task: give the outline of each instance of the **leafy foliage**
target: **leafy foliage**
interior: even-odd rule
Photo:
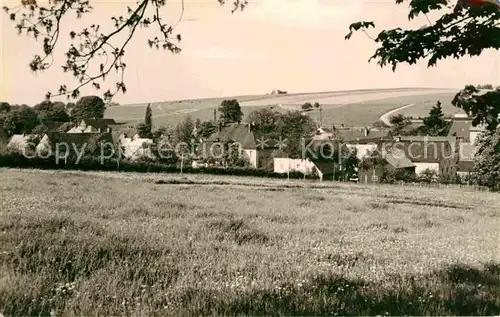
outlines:
[[[469,5],[470,1],[457,1],[452,3],[446,0],[396,0],[396,4],[409,3],[408,19],[411,20],[420,15],[425,15],[433,11],[440,11],[444,13],[433,23],[429,20],[429,24],[418,29],[406,29],[398,28],[382,31],[373,39],[379,46],[369,60],[376,60],[381,67],[391,66],[394,71],[399,63],[415,64],[421,60],[427,60],[428,67],[435,66],[439,60],[452,57],[457,59],[466,56],[478,56],[486,49],[500,49],[500,10],[495,4],[487,2],[477,5]],[[480,97],[472,95],[478,92],[476,88],[468,86],[455,98],[454,105],[465,110],[474,117],[474,126],[482,122],[487,123],[490,130],[494,130],[498,123],[498,114],[500,110],[498,103],[498,92],[490,92]],[[366,33],[367,28],[375,27],[374,22],[357,22],[350,25],[346,39],[351,38],[353,31],[361,30]]]
[[[24,105],[19,106],[11,106],[9,111],[0,112],[0,124],[9,135],[26,133],[29,133],[38,125],[39,121],[36,113],[30,106]]]
[[[493,3],[486,3],[480,6],[471,6],[459,1],[454,6],[445,0],[416,0],[409,2],[409,12],[408,16],[410,20],[420,15],[424,15],[432,11],[448,9],[447,13],[443,14],[435,23],[415,30],[403,30],[399,28],[381,31],[374,40],[381,45],[370,59],[376,59],[378,64],[383,67],[389,65],[395,70],[398,63],[414,64],[421,59],[428,59],[428,66],[435,66],[439,60],[449,57],[459,58],[466,55],[477,56],[485,49],[493,48],[500,49],[500,11]],[[374,22],[357,22],[350,25],[350,31],[346,38],[350,38],[353,31],[364,30],[375,26]],[[396,0],[397,4],[406,3],[406,0]]]
[[[182,13],[177,22],[171,26],[162,19],[161,9],[166,5],[167,0],[139,0],[134,7],[126,6],[126,14],[110,17],[114,24],[114,30],[103,31],[99,24],[93,24],[81,30],[61,30],[61,23],[64,19],[79,18],[94,11],[90,0],[69,0],[51,1],[43,5],[34,0],[22,0],[20,6],[10,7],[4,6],[4,10],[15,24],[19,34],[24,34],[37,39],[42,38],[42,53],[35,55],[29,66],[33,72],[41,72],[53,66],[55,53],[60,38],[65,35],[69,36],[75,43],[70,45],[65,52],[66,59],[62,67],[64,72],[71,73],[78,83],[76,87],[70,88],[65,84],[61,84],[57,92],[47,92],[47,97],[63,95],[77,99],[80,95],[80,89],[86,85],[90,85],[99,90],[103,82],[112,70],[119,74],[114,89],[107,89],[103,95],[105,100],[109,100],[118,92],[126,93],[127,89],[123,79],[126,66],[124,58],[127,47],[139,28],[146,28],[153,27],[161,34],[148,39],[147,43],[150,48],[163,49],[174,54],[180,53],[181,49],[178,45],[181,40],[181,34],[174,34],[174,30],[181,20],[185,8],[182,1]],[[232,12],[244,8],[247,4],[246,0],[234,0]],[[226,0],[218,0],[222,6]]]
[[[151,108],[149,103],[148,105],[145,112],[145,118],[144,123],[139,124],[137,127],[139,135],[142,138],[153,138],[152,127],[152,113]]]
[[[212,121],[207,120],[207,121],[200,122],[200,123],[196,125],[197,129],[197,136],[203,138],[201,139],[206,139],[210,137],[216,130],[216,126],[214,125]]]
[[[392,116],[389,121],[392,126],[392,134],[396,136],[401,135],[401,136],[406,135],[408,135],[412,133],[411,120],[410,118],[405,116],[401,114],[397,114],[399,115]]]
[[[487,186],[493,189],[500,190],[500,128],[493,132],[488,131],[478,138],[478,150],[476,154],[474,169],[475,174],[474,177],[476,182],[480,185]]]
[[[280,115],[278,123],[277,121],[276,133],[272,134],[277,138],[281,137],[281,138],[286,139],[286,145],[282,150],[290,158],[302,158],[302,142],[307,145],[315,130],[316,123],[308,116],[302,115],[301,111],[289,111]]]
[[[223,100],[221,104],[218,109],[220,113],[220,120],[225,123],[235,123],[235,122],[239,123],[242,121],[243,115],[241,108],[237,100],[235,99],[231,99],[233,100]]]
[[[437,173],[435,170],[431,169],[424,169],[418,176],[419,180],[426,183],[430,183],[436,180],[437,180]]]
[[[452,102],[453,105],[462,109],[473,117],[473,125],[475,126],[481,123],[486,123],[488,131],[495,131],[499,125],[500,105],[500,87],[494,90],[483,93],[478,89],[472,85],[468,85],[456,95]]]
[[[194,124],[192,119],[191,116],[187,116],[185,119],[176,126],[174,140],[178,143],[182,142],[188,144],[192,142],[194,136],[193,134],[194,128]]]
[[[47,100],[35,105],[34,109],[38,117],[41,122],[49,121],[62,122],[70,122],[70,117],[66,111],[66,107],[64,103],[60,102],[52,102]]]
[[[278,122],[280,121],[281,115],[279,112],[268,108],[263,109],[255,110],[248,115],[248,120],[253,123],[255,128],[265,134],[269,134],[275,132],[277,128]]]
[[[136,126],[140,138],[152,138],[153,136],[151,129],[151,126],[149,126],[144,123],[141,123]]]
[[[310,111],[313,107],[313,105],[309,102],[304,103],[301,107],[302,109],[302,110],[306,111]]]
[[[443,136],[447,135],[449,127],[448,122],[444,118],[444,114],[442,110],[441,104],[442,103],[438,101],[436,105],[430,110],[429,115],[423,119],[424,127],[425,134],[431,136]]]
[[[0,102],[0,113],[5,112],[9,112],[11,108],[10,104],[6,102]]]
[[[85,96],[80,99],[76,104],[73,109],[71,113],[72,118],[78,121],[87,118],[92,118],[101,119],[104,117],[105,107],[105,103],[100,97],[96,96]]]
[[[144,123],[148,126],[152,127],[152,113],[151,106],[149,103],[146,109],[145,116],[145,121]]]

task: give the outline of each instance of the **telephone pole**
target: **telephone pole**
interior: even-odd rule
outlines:
[[[322,127],[322,108],[321,104],[319,108],[320,118],[320,127]]]

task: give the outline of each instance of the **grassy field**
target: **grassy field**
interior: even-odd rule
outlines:
[[[432,107],[436,105],[438,99],[441,103],[442,108],[445,115],[451,115],[462,112],[461,108],[454,107],[451,103],[456,93],[450,93],[448,94],[440,94],[431,96],[426,100],[422,100],[418,101],[413,107],[406,108],[397,112],[407,116],[411,116],[416,118],[420,117],[424,117],[428,115]]]
[[[307,102],[320,102],[323,106],[323,125],[342,124],[353,126],[372,125],[380,116],[389,111],[410,103],[416,104],[414,111],[428,113],[429,104],[434,104],[438,100],[452,100],[455,91],[445,92],[432,89],[389,89],[387,90],[368,90],[299,94],[292,94],[280,96],[267,95],[234,97],[211,99],[176,101],[152,104],[153,120],[155,125],[164,126],[170,126],[175,125],[189,115],[194,119],[206,120],[213,118],[213,110],[217,108],[222,99],[239,99],[245,119],[250,112],[272,105],[282,104],[285,111]],[[130,122],[137,123],[143,121],[146,104],[126,105],[107,109],[105,116],[124,122]],[[456,109],[447,104],[444,109],[447,114],[455,113]],[[308,114],[315,120],[319,121],[319,113],[312,112]]]
[[[451,103],[454,93],[448,93],[426,94],[420,95],[404,96],[356,103],[343,105],[323,105],[322,121],[324,126],[345,124],[348,126],[360,126],[371,125],[387,112],[409,104],[416,104],[397,113],[403,113],[404,115],[427,116],[431,108],[439,99],[443,104],[443,112],[447,115],[451,115],[460,110],[452,106]],[[319,114],[317,111],[308,113],[314,120],[319,121]]]
[[[142,315],[498,315],[500,311],[498,224],[500,217],[500,201],[496,194],[450,189],[401,188],[396,186],[365,187],[360,185],[192,175],[185,178],[173,175],[22,171],[2,169],[0,173],[0,312],[7,315]]]

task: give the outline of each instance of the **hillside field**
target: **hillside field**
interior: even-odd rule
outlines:
[[[500,266],[498,233],[500,216],[500,201],[497,194],[454,189],[377,186],[196,175],[109,173],[0,169],[0,313],[7,315],[81,316],[114,315],[183,316],[194,315],[500,315]]]
[[[319,102],[323,107],[323,125],[328,126],[334,124],[345,124],[351,126],[361,126],[373,124],[380,116],[389,111],[408,104],[415,104],[415,106],[404,110],[427,114],[431,106],[439,100],[443,103],[443,108],[446,114],[453,114],[458,110],[449,103],[456,92],[454,90],[422,89],[399,89],[347,91],[301,94],[248,96],[177,101],[157,103],[152,103],[153,123],[157,126],[174,126],[189,115],[194,119],[209,120],[213,118],[213,110],[217,108],[224,99],[237,99],[240,103],[245,119],[252,111],[271,106],[280,111],[300,109],[300,105],[306,102]],[[137,104],[133,105],[124,105],[107,109],[105,116],[122,122],[139,123],[144,119],[146,104]],[[319,122],[319,113],[313,111],[308,114],[315,120]]]

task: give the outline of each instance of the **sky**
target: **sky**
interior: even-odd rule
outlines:
[[[419,17],[412,21],[407,20],[407,5],[397,5],[388,0],[264,0],[250,1],[248,7],[242,12],[231,13],[230,1],[222,7],[214,0],[184,0],[184,14],[175,31],[182,34],[181,53],[176,56],[167,51],[152,49],[147,46],[147,38],[158,34],[154,28],[141,29],[130,43],[124,60],[127,64],[125,76],[127,94],[115,96],[114,100],[122,104],[269,93],[274,89],[286,90],[290,93],[379,88],[414,87],[461,88],[465,85],[489,83],[500,85],[500,51],[485,51],[480,57],[443,60],[436,67],[428,68],[425,61],[415,65],[399,65],[395,73],[389,68],[380,68],[375,61],[367,62],[378,46],[363,33],[356,33],[349,42],[344,39],[350,23],[361,20],[376,21],[377,28],[370,32],[373,37],[381,30],[399,26],[417,28],[428,23],[426,17]],[[31,105],[42,101],[47,91],[56,91],[61,84],[76,88],[77,82],[70,76],[63,73],[60,67],[64,61],[64,54],[71,42],[68,33],[99,22],[102,30],[113,30],[110,17],[126,12],[126,7],[135,5],[135,0],[92,0],[94,11],[79,20],[69,15],[62,23],[62,33],[52,68],[36,75],[27,66],[34,55],[41,52],[42,42],[25,36],[19,36],[5,13],[1,14],[0,100]],[[175,24],[181,13],[181,0],[168,0],[162,11],[163,20]],[[117,77],[111,74],[102,85],[103,88],[114,88]],[[82,95],[93,94],[100,95],[104,92],[88,87],[82,90]],[[21,0],[0,0],[3,5],[16,6]],[[438,17],[429,15],[431,21]]]

